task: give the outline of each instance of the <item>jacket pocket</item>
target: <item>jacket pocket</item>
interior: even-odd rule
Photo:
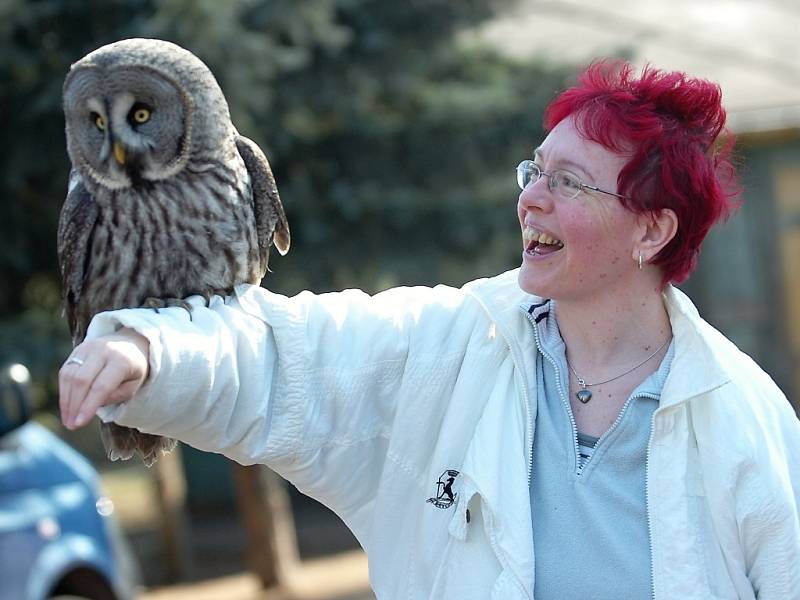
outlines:
[[[428,599],[446,598],[457,598],[461,600],[486,600],[492,596],[492,591],[502,571],[501,565],[496,557],[486,534],[481,497],[476,491],[466,488],[459,493],[454,513],[448,525],[448,536],[445,548],[441,549],[442,553],[440,567],[433,582]]]

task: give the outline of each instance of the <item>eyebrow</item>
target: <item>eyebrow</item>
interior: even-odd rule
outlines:
[[[596,179],[585,167],[578,163],[569,159],[562,159],[557,161],[557,166],[560,168],[569,167],[575,170],[581,171],[593,184]],[[533,153],[534,159],[538,157],[544,157],[540,147],[537,147]]]

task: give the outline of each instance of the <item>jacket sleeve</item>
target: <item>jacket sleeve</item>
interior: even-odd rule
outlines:
[[[138,394],[126,403],[101,409],[100,418],[147,432],[175,438],[203,450],[221,453],[243,464],[265,463],[303,490],[344,515],[358,510],[374,490],[383,468],[397,403],[437,378],[437,358],[444,349],[462,344],[453,331],[470,329],[469,325],[455,328],[454,320],[464,321],[465,292],[451,288],[398,288],[373,296],[354,290],[317,296],[306,291],[290,299],[255,286],[239,286],[236,296],[225,300],[215,296],[207,309],[200,297],[191,297],[192,315],[182,308],[121,310],[97,315],[89,327],[88,338],[129,326],[150,339],[150,375]]]
[[[761,600],[800,599],[800,423],[783,394],[772,385],[765,389],[770,398],[763,398],[768,409],[761,413],[762,422],[755,424],[765,434],[758,439],[751,439],[749,457],[740,466],[738,480],[735,487],[735,501],[737,518],[747,573],[757,597]],[[744,428],[736,435],[747,435],[749,428]]]

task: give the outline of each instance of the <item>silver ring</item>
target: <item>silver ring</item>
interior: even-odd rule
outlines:
[[[65,363],[65,366],[71,364],[78,364],[76,365],[81,366],[84,364],[84,360],[74,356],[70,356]]]

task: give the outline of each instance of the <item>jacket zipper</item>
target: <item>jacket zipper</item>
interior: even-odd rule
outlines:
[[[555,362],[549,354],[544,352],[539,338],[538,325],[531,314],[526,311],[526,313],[533,326],[535,339],[537,346],[542,354],[552,365],[556,376],[556,386],[560,393],[560,399],[569,417],[572,429],[574,456],[575,456],[576,474],[580,477],[582,469],[580,462],[580,452],[579,448],[577,426],[571,409],[569,406],[568,395],[564,390],[561,380],[559,370]],[[532,442],[529,449],[531,456],[531,466],[532,464]],[[529,473],[529,487],[530,485],[530,471]]]
[[[646,510],[648,529],[648,539],[650,548],[651,564],[651,596],[652,600],[656,599],[655,588],[655,569],[654,564],[653,541],[652,519],[651,519],[649,486],[650,478],[650,453],[655,430],[655,419],[658,408],[653,414],[651,418],[651,429],[646,452],[645,475],[645,488]]]
[[[649,398],[660,402],[660,396],[647,392],[643,392],[635,396],[631,395],[626,401],[620,410],[614,422],[601,436],[596,443],[595,448],[599,447],[604,440],[616,429],[624,416],[631,402],[635,398]],[[652,431],[652,422],[651,424],[651,433]],[[647,463],[646,465],[646,474],[647,472]],[[649,451],[649,443],[648,445],[648,453]]]
[[[522,383],[522,388],[526,410],[527,422],[526,426],[528,435],[527,472],[527,476],[528,488],[530,488],[532,473],[532,457],[533,451],[532,447],[534,430],[533,424],[532,413],[530,406],[530,402],[524,378],[520,376]]]

